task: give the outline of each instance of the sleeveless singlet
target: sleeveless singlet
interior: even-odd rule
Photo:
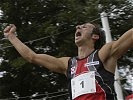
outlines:
[[[92,93],[84,94],[79,96],[74,99],[73,100],[117,100],[116,98],[116,94],[114,90],[114,74],[106,70],[103,65],[100,59],[99,58],[98,54],[98,50],[94,50],[96,51],[93,51],[90,55],[85,58],[81,59],[79,59],[76,57],[74,57],[70,58],[68,65],[67,74],[69,90],[71,100],[72,100],[72,92],[71,89],[72,89],[71,87],[72,83],[71,85],[71,79],[72,79],[77,75],[78,75],[87,71],[89,72],[90,71],[95,71],[95,78],[96,92]],[[88,66],[85,66],[86,65]]]

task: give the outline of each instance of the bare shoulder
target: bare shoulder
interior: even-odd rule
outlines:
[[[118,59],[126,53],[129,49],[133,47],[133,29],[131,29],[129,30],[122,35],[118,40],[114,41],[111,42],[106,44],[100,49],[98,55],[99,53],[99,58],[100,58],[105,68],[106,69],[111,72],[114,72],[117,62]]]
[[[115,41],[111,41],[113,42],[106,43],[99,51],[99,56],[103,63],[105,61],[111,56],[111,52],[112,46],[113,45]]]
[[[116,66],[117,62],[117,59],[113,56],[112,51],[112,47],[115,42],[116,41],[111,42],[106,44],[100,49],[98,55],[99,53],[99,57],[103,64],[104,68],[110,72],[114,73],[115,71]]]
[[[131,48],[133,47],[132,43],[133,45],[133,28],[131,29],[126,32],[120,37],[119,38],[117,41],[115,41],[105,44],[101,49],[99,53],[100,57],[101,55],[104,61],[105,58],[112,57],[116,59],[118,59],[126,53],[124,52],[126,52]]]

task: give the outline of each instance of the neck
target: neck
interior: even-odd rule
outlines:
[[[94,50],[94,47],[89,47],[88,45],[86,46],[82,46],[78,47],[78,55],[79,59],[85,58],[86,57],[91,54]]]

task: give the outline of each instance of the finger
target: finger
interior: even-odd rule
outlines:
[[[14,24],[11,24],[5,28],[4,31],[5,32],[11,31],[9,30],[12,28],[16,29],[16,28]]]
[[[15,25],[14,24],[10,24],[10,27],[15,27]]]
[[[7,26],[4,30],[5,33],[9,31],[11,27],[12,26]]]
[[[14,30],[16,30],[16,26],[14,24],[10,24],[10,27]]]

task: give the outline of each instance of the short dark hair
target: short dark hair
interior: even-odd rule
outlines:
[[[106,39],[104,30],[99,26],[95,24],[92,24],[95,26],[92,31],[92,34],[96,34],[99,35],[99,39],[95,42],[94,48],[96,49],[100,49],[105,43],[106,42],[105,39]]]

